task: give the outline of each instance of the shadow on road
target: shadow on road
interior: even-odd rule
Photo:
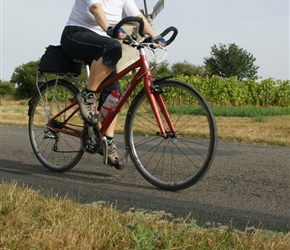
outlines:
[[[3,181],[8,182],[15,180],[20,184],[31,187],[37,190],[41,190],[45,192],[50,191],[62,197],[67,197],[82,203],[89,203],[97,201],[104,201],[110,204],[116,204],[116,208],[126,211],[133,209],[147,209],[151,211],[164,211],[173,215],[174,218],[194,218],[198,225],[209,227],[220,225],[229,225],[242,231],[249,227],[271,230],[276,231],[289,232],[290,228],[289,221],[289,217],[281,216],[265,213],[245,210],[237,208],[231,208],[220,206],[216,206],[182,198],[182,192],[166,192],[132,179],[129,181],[124,181],[121,173],[113,169],[106,169],[106,173],[101,172],[100,167],[96,167],[93,171],[89,168],[77,168],[65,173],[58,173],[52,172],[39,165],[7,160],[0,160],[0,176]],[[143,178],[137,173],[139,179]]]
[[[122,181],[122,177],[118,175],[119,171],[109,166],[102,166],[103,170],[109,173],[106,173],[99,171],[100,167],[96,167],[93,171],[90,167],[84,170],[80,170],[80,168],[76,168],[71,170],[67,172],[61,173],[51,171],[40,165],[26,164],[21,162],[6,160],[0,160],[0,178],[3,173],[8,173],[17,175],[22,176],[38,176],[40,175],[46,178],[58,178],[65,182],[66,181],[75,182],[83,182],[87,184],[106,184],[118,186],[122,187],[126,186],[132,188],[139,188],[153,190],[151,189],[156,189],[155,187],[142,185],[135,182],[127,183]],[[142,178],[141,176],[138,177]]]

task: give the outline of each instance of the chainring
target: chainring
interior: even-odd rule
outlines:
[[[101,135],[99,130],[97,126],[98,125],[94,126],[85,125],[85,126],[82,132],[82,147],[84,151],[88,153],[93,154],[97,153],[102,144]]]

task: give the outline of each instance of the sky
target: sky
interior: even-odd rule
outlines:
[[[271,78],[283,80],[290,80],[289,49],[290,32],[289,23],[289,0],[179,0],[165,0],[165,7],[152,22],[156,33],[160,33],[169,26],[175,26],[179,32],[178,37],[168,48],[167,61],[171,63],[186,61],[195,65],[203,65],[205,57],[209,57],[213,45],[234,43],[241,48],[252,54],[256,59],[255,65],[260,67],[258,73],[261,79]],[[39,59],[48,45],[58,45],[62,31],[68,19],[74,0],[0,0],[0,80],[9,81],[15,68],[30,61],[35,61]],[[151,12],[158,0],[147,0],[148,11]],[[144,8],[142,0],[135,0],[139,8]]]

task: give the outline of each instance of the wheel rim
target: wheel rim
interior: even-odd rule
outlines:
[[[75,95],[75,91],[73,90],[64,83],[59,82],[56,86],[54,82],[48,82],[45,86],[43,85],[41,89],[42,97],[38,96],[34,102],[34,106],[30,115],[29,122],[29,130],[31,143],[34,151],[37,157],[43,165],[51,170],[62,172],[71,169],[79,160],[83,153],[80,138],[69,134],[70,130],[69,128],[81,131],[83,127],[83,122],[80,118],[77,113],[70,120],[66,127],[63,122],[71,115],[73,109],[63,113],[63,115],[59,116],[55,122],[48,124],[48,121],[71,103]]]
[[[174,81],[160,84],[164,91],[163,95],[171,118],[177,133],[176,137],[164,139],[161,135],[152,111],[144,93],[138,96],[138,101],[132,104],[136,107],[129,110],[128,119],[129,121],[127,125],[130,132],[128,139],[131,155],[136,166],[140,173],[151,183],[161,188],[172,190],[182,189],[192,185],[201,179],[210,166],[215,152],[216,142],[216,131],[215,122],[211,112],[208,106],[200,96],[190,87],[185,84],[178,84]],[[169,131],[169,127],[165,127],[165,130]],[[195,103],[194,107],[191,103]],[[166,124],[164,120],[162,124]]]

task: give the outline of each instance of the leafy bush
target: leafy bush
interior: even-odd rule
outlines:
[[[243,106],[256,106],[265,107],[269,106],[280,107],[290,107],[290,81],[275,80],[271,78],[258,82],[251,79],[247,79],[244,81],[239,81],[236,76],[228,79],[224,79],[218,76],[208,77],[193,76],[189,77],[185,76],[178,76],[179,80],[186,82],[193,86],[202,93],[211,105],[218,106],[232,106],[236,107]]]
[[[0,96],[2,96],[13,95],[15,90],[13,84],[12,84],[9,82],[4,82],[0,81]]]
[[[176,75],[175,79],[183,81],[188,83],[194,87],[202,93],[210,104],[216,106],[230,106],[228,107],[252,106],[269,107],[267,106],[282,107],[290,107],[290,80],[286,81],[276,80],[271,78],[258,82],[249,78],[242,81],[236,76],[225,79],[219,76],[205,77],[198,75],[187,76],[183,71],[183,75],[175,74]],[[36,88],[35,84],[37,69],[39,61],[33,61],[16,68],[12,76],[11,82],[17,83],[20,85],[15,92],[16,96],[22,98],[27,98],[33,95]],[[198,73],[202,74],[204,68],[195,68],[186,61],[184,63],[175,63],[175,73],[180,72],[180,68],[185,70],[189,69],[194,70]],[[0,93],[2,96],[10,93],[14,93],[13,87],[11,83],[0,82]],[[120,80],[122,90],[125,90],[132,77],[129,75]],[[143,87],[141,82],[134,91],[130,99],[132,100]],[[168,67],[168,63],[164,63],[161,75],[169,73]],[[82,82],[86,82],[85,70],[83,70],[81,75],[77,79]],[[51,74],[51,78],[55,78],[55,76]]]

